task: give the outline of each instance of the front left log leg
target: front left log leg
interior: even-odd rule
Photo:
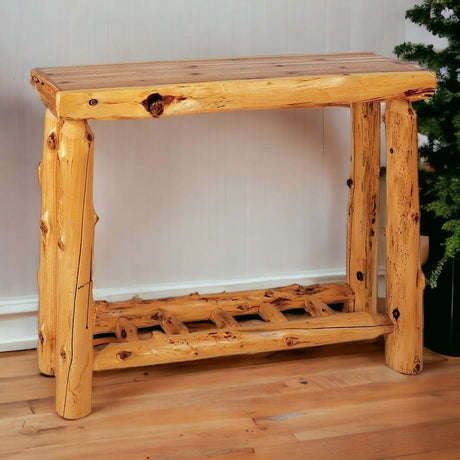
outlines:
[[[386,230],[387,264],[386,294],[387,298],[387,313],[394,323],[394,330],[386,338],[385,353],[387,365],[401,373],[414,374],[421,372],[423,365],[423,294],[425,278],[421,270],[419,254],[420,242],[420,219],[418,177],[418,152],[416,115],[409,101],[402,100],[388,102],[385,113],[387,166],[387,226]]]
[[[56,407],[58,414],[67,419],[78,419],[91,413],[91,398],[93,363],[93,343],[94,303],[92,297],[92,266],[94,235],[94,228],[97,218],[93,206],[93,135],[86,121],[69,120],[64,122],[59,140],[57,173],[58,193],[57,218],[58,223],[57,254],[57,267],[58,271],[57,294],[56,368]]]

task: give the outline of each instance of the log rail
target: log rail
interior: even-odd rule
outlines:
[[[393,331],[393,324],[386,315],[374,315],[364,312],[345,313],[325,318],[315,318],[308,320],[283,323],[272,323],[260,326],[233,328],[173,335],[163,334],[152,334],[152,338],[135,342],[115,343],[108,344],[104,349],[95,352],[94,363],[94,370],[102,370],[194,360],[219,356],[239,355],[290,349],[312,347],[320,345],[373,339]]]
[[[297,284],[279,288],[247,291],[236,293],[226,293],[201,295],[197,293],[186,296],[161,299],[145,300],[136,297],[130,300],[112,303],[104,301],[95,301],[96,318],[95,323],[95,334],[107,333],[113,331],[117,320],[121,317],[126,318],[138,328],[147,327],[160,324],[161,319],[157,312],[161,311],[166,312],[183,322],[188,322],[208,320],[212,312],[218,307],[224,310],[232,316],[238,316],[259,314],[259,307],[265,303],[274,306],[280,311],[304,308],[310,299],[314,299],[325,307],[329,304],[339,304],[352,300],[354,296],[353,292],[347,284],[343,283],[315,285],[305,287]]]
[[[201,295],[197,293],[186,296],[147,300],[136,298],[126,301],[111,303],[103,301],[96,301],[95,334],[105,334],[106,338],[95,338],[94,370],[101,370],[158,364],[233,355],[249,354],[287,349],[304,348],[327,344],[373,339],[393,331],[393,323],[388,316],[362,312],[346,312],[342,311],[355,298],[352,289],[345,283],[305,286],[296,284],[279,288],[239,292]],[[147,329],[143,339],[138,334],[138,328]],[[193,333],[195,322],[200,323],[200,329]],[[290,312],[293,319],[287,319]]]

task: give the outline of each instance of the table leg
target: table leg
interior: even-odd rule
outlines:
[[[97,218],[93,206],[93,135],[86,121],[67,120],[63,122],[58,147],[57,182],[57,219],[58,225],[57,248],[57,318],[56,341],[56,406],[58,414],[67,419],[82,418],[91,412],[91,394],[93,363],[93,341],[94,303],[92,297],[92,266],[94,235],[94,228]]]
[[[40,222],[40,264],[38,272],[39,304],[39,327],[38,360],[39,369],[44,375],[55,375],[55,345],[56,323],[56,279],[57,235],[56,208],[56,176],[57,148],[60,130],[62,122],[56,119],[48,109],[45,114],[43,157],[38,169],[38,174],[41,187],[42,198]]]
[[[425,279],[421,270],[419,257],[420,237],[420,221],[418,175],[418,151],[416,115],[409,101],[397,100],[387,103],[385,116],[386,130],[387,176],[387,226],[386,230],[387,266],[386,294],[387,298],[387,313],[394,323],[394,331],[386,337],[385,355],[387,365],[400,372],[408,374],[416,374],[422,371],[423,363],[423,317],[422,310]]]
[[[354,102],[351,107],[352,148],[351,171],[348,183],[350,191],[348,211],[347,246],[347,282],[355,294],[355,300],[347,304],[347,310],[373,313],[377,313],[377,245],[379,201],[380,143],[380,127],[381,123],[380,102]]]

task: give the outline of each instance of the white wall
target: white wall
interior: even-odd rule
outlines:
[[[348,111],[343,109],[294,110],[213,114],[152,120],[92,122],[96,140],[95,203],[101,219],[96,229],[95,274],[96,296],[127,297],[132,295],[227,289],[343,277],[345,260],[346,206],[349,153]],[[0,60],[2,67],[0,82],[0,175],[0,349],[12,349],[35,345],[37,296],[39,189],[36,171],[41,155],[43,106],[29,84],[30,68],[39,67],[129,61],[358,50],[370,50],[390,57],[393,47],[405,39],[404,11],[414,2],[407,0],[87,0],[0,0]]]

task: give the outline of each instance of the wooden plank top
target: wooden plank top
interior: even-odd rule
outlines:
[[[413,64],[387,58],[371,53],[343,53],[337,54],[296,55],[237,58],[147,62],[36,69],[32,70],[32,83],[48,108],[57,116],[67,118],[142,118],[214,111],[334,105],[344,105],[361,100],[380,100],[396,98],[420,99],[431,96],[435,87],[435,76]]]
[[[421,72],[420,68],[416,65],[379,56],[372,53],[347,53],[338,54],[269,56],[221,59],[207,59],[176,61],[162,61],[49,68],[35,70],[35,74],[55,86],[58,91],[72,91],[117,88],[129,88],[147,86],[217,81],[267,79],[349,74],[370,74],[384,72]]]

